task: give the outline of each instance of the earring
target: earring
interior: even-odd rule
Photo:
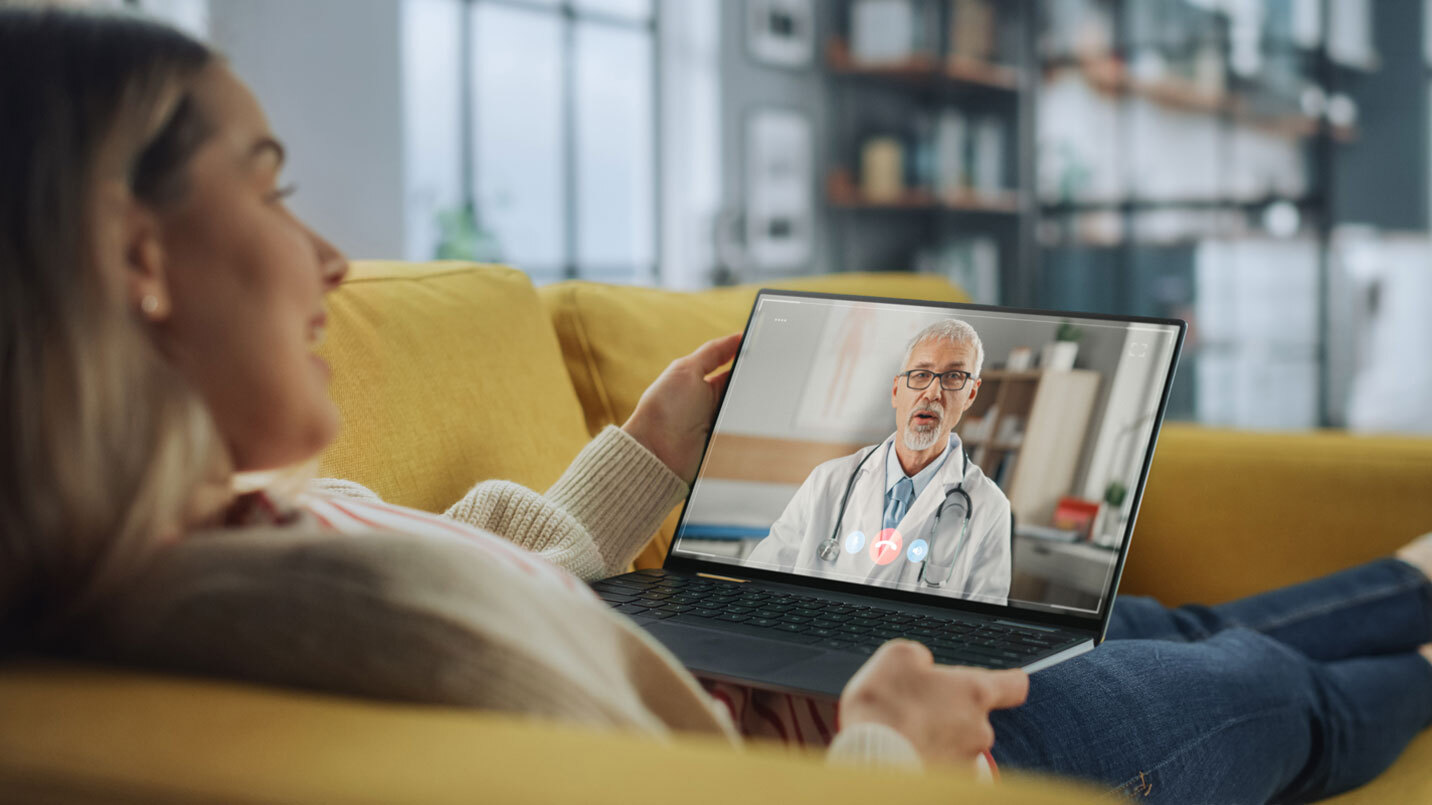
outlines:
[[[141,299],[140,308],[147,317],[153,318],[159,308],[159,300],[154,294],[148,294]]]

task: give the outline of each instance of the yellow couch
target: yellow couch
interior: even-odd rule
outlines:
[[[394,705],[224,683],[70,665],[26,663],[0,669],[0,801],[428,802],[864,802],[887,798],[895,783],[904,802],[1093,802],[1089,792],[1072,783],[1010,778],[996,788],[977,787],[959,774],[826,769],[817,758],[767,746],[737,752],[701,739],[668,743],[464,711]],[[537,289],[513,269],[451,263],[360,263],[332,300],[328,355],[346,428],[323,457],[323,474],[356,479],[397,503],[439,511],[479,478],[506,477],[540,489],[552,483],[594,430],[627,417],[641,391],[671,358],[743,325],[755,288],[722,289],[691,294],[573,282]],[[1432,441],[1323,435],[1260,435],[1171,426],[1164,431],[1121,591],[1158,594],[1168,602],[1221,600],[1308,577],[1385,553],[1432,524]],[[1432,802],[1432,739],[1424,735],[1390,772],[1338,802]],[[931,276],[837,275],[779,284],[792,288],[959,301],[960,291]],[[658,563],[673,522],[669,520],[637,564]]]

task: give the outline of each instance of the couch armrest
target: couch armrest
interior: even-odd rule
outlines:
[[[1385,555],[1420,534],[1432,531],[1432,439],[1382,436],[1356,436],[1332,431],[1292,434],[1252,433],[1170,424],[1161,434],[1119,592],[1152,595],[1171,605],[1194,601],[1214,603],[1301,581]]]

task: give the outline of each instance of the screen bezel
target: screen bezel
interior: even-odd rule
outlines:
[[[1177,331],[1150,436],[1133,493],[1130,512],[1110,580],[1096,612],[1091,614],[983,603],[957,598],[744,566],[675,554],[676,547],[690,508],[691,494],[686,497],[662,566],[673,571],[741,577],[796,584],[845,593],[852,593],[889,601],[919,604],[1081,630],[1097,629],[1097,641],[1103,639],[1126,560],[1188,326],[1182,319],[1118,315],[840,294],[769,289],[758,290],[745,325],[742,343],[730,369],[732,381],[747,344],[745,339],[763,300],[780,297],[807,300],[859,302],[959,311],[1032,315],[1051,318],[1080,319],[1171,326]],[[705,467],[709,448],[731,387],[730,382],[722,392],[702,453],[696,479]]]

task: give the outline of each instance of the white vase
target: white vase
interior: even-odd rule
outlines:
[[[1041,350],[1040,367],[1047,371],[1064,371],[1073,369],[1078,351],[1078,343],[1070,341],[1056,341],[1045,344]]]

